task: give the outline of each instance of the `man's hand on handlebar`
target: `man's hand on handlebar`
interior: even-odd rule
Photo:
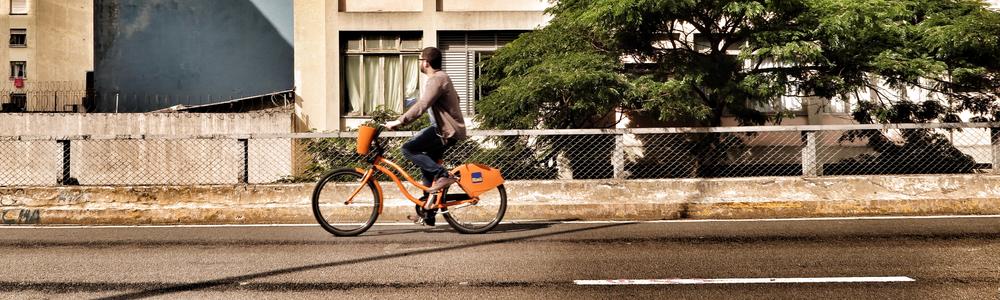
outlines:
[[[393,130],[400,126],[401,124],[402,123],[396,120],[392,120],[394,121],[390,121],[382,125],[388,130]]]

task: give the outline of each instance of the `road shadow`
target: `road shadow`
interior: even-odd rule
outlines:
[[[241,282],[275,276],[319,269],[352,265],[432,253],[439,256],[442,252],[460,250],[477,247],[514,242],[546,237],[624,226],[637,223],[616,223],[573,229],[508,238],[484,241],[457,245],[410,251],[392,254],[380,255],[357,259],[338,261],[281,269],[238,276],[229,277],[187,284],[164,287],[102,298],[98,299],[138,299],[206,289],[229,285],[237,285]],[[526,225],[543,225],[537,223],[525,224]]]
[[[510,223],[508,224],[501,224],[494,229],[488,233],[509,233],[531,231],[545,229],[551,227],[554,223]]]
[[[440,234],[444,233],[453,234],[456,232],[446,225],[442,226],[440,225],[433,227],[426,227],[419,225],[412,225],[415,226],[422,226],[418,228],[394,229],[379,229],[371,230],[361,235],[363,237],[377,237],[423,233]]]
[[[564,219],[560,220],[543,220],[519,223],[502,223],[498,225],[492,230],[482,234],[485,235],[507,233],[525,232],[544,229],[548,228],[557,223],[569,221],[576,221],[576,219]],[[458,232],[451,228],[447,223],[443,221],[433,228],[428,227],[397,229],[374,229],[363,235],[366,236],[382,236],[401,235],[419,233],[431,233],[435,234],[444,233],[454,234]]]

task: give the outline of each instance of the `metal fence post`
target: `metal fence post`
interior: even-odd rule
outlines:
[[[71,140],[58,140],[57,142],[61,147],[61,157],[62,161],[61,174],[58,184],[63,185],[67,185],[71,184]]]
[[[615,137],[615,144],[612,156],[612,160],[614,179],[619,179],[617,180],[625,179],[626,176],[625,171],[625,155],[624,134],[616,134]]]
[[[238,139],[238,143],[241,154],[240,165],[239,179],[239,183],[243,184],[247,184],[249,181],[249,155],[248,151],[249,149],[248,145],[249,139]]]
[[[1000,175],[1000,127],[990,128],[991,139],[992,159],[992,173]]]
[[[565,150],[558,150],[556,157],[557,178],[561,180],[574,180],[574,171],[571,166],[570,160],[567,156]]]
[[[822,176],[822,165],[818,161],[818,149],[817,132],[813,131],[805,131],[804,134],[805,145],[802,152],[802,169],[803,176],[811,177]]]

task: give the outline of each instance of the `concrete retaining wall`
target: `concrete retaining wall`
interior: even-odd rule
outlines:
[[[203,140],[147,141],[74,140],[70,143],[71,155],[70,176],[77,179],[84,185],[178,185],[194,183],[237,184],[240,180],[244,148],[235,140]],[[46,136],[50,137],[92,135],[194,135],[292,133],[292,115],[284,113],[223,114],[0,114],[0,136]],[[0,186],[54,185],[61,179],[64,163],[63,146],[54,140],[44,141],[0,141]],[[249,183],[273,182],[293,173],[292,141],[288,140],[251,140],[248,145]]]
[[[900,176],[681,180],[592,181],[538,181],[508,182],[509,204],[507,220],[545,219],[550,220],[653,220],[687,218],[753,218],[957,214],[1000,214],[1000,176],[976,175],[943,176]],[[309,204],[312,184],[294,185],[206,186],[194,187],[94,187],[12,188],[0,189],[0,220],[5,224],[239,224],[266,223],[315,223]],[[389,200],[380,222],[402,221],[414,208],[391,187],[383,182]]]

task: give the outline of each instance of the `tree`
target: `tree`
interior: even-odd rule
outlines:
[[[616,108],[630,115],[651,115],[663,121],[719,127],[726,112],[744,125],[760,125],[770,122],[780,123],[787,113],[768,114],[760,110],[784,96],[828,98],[850,98],[871,90],[877,96],[862,100],[852,116],[861,123],[957,121],[960,110],[974,113],[979,121],[1000,120],[998,57],[1000,42],[1000,16],[976,0],[680,0],[560,0],[548,11],[554,18],[548,27],[526,34],[500,51],[484,65],[484,75],[479,83],[484,89],[493,91],[478,104],[480,121],[487,128],[562,128],[607,127],[616,123],[607,118]],[[686,147],[698,158],[700,176],[705,176],[724,161],[733,137],[712,134],[688,138]],[[887,85],[895,88],[914,87],[945,100],[913,104],[885,95],[881,88]],[[941,138],[926,131],[906,132],[911,145],[941,145]],[[875,137],[870,133],[853,137]]]
[[[549,26],[527,34],[501,50],[485,64],[480,86],[493,91],[479,103],[480,119],[486,127],[521,128],[560,128],[609,126],[605,117],[616,108],[635,113],[651,113],[663,121],[690,120],[706,126],[720,126],[724,112],[729,112],[744,125],[758,125],[771,121],[780,122],[784,114],[768,115],[758,110],[783,95],[824,97],[850,97],[865,89],[876,88],[881,84],[917,87],[956,101],[941,113],[942,120],[962,109],[995,119],[998,105],[1000,14],[985,9],[983,3],[975,0],[940,1],[936,0],[762,0],[710,1],[612,0],[561,0],[547,11],[554,16]],[[887,121],[884,117],[893,106],[888,97],[877,97],[857,119],[862,122]],[[624,65],[623,57],[642,63]]]
[[[604,50],[594,43],[591,36],[592,30],[556,20],[550,25],[537,31],[525,34],[499,51],[484,63],[483,73],[477,83],[490,93],[477,104],[477,109],[483,113],[477,115],[482,127],[503,129],[566,128],[582,128],[605,127],[613,125],[605,119],[613,109],[632,106],[626,102],[631,98],[628,94],[631,89],[624,66],[619,60],[616,52]]]
[[[846,97],[861,90],[873,91],[876,97],[861,103],[854,112],[855,120],[862,123],[945,122],[959,122],[958,114],[963,111],[975,114],[974,121],[998,120],[998,97],[1000,93],[1000,61],[996,54],[1000,49],[1000,14],[986,9],[982,2],[965,0],[954,1],[912,0],[908,1],[819,1],[814,10],[822,15],[817,36],[831,43],[824,50],[828,64],[840,66],[855,66],[837,74],[846,82],[837,88],[839,95]],[[914,88],[941,101],[928,101],[921,103],[902,101],[881,91],[879,83],[899,89]]]

